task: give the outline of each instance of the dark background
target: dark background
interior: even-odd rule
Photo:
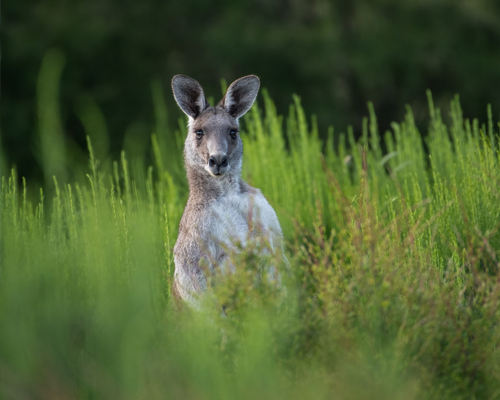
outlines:
[[[220,79],[225,78],[229,82],[248,73],[257,74],[276,102],[280,113],[287,113],[293,92],[300,95],[307,114],[316,114],[323,134],[328,125],[334,125],[338,133],[352,123],[357,133],[368,102],[373,100],[381,129],[388,129],[391,121],[403,119],[406,103],[412,106],[417,119],[425,128],[427,113],[425,90],[431,88],[437,105],[445,107],[455,93],[459,93],[466,116],[486,118],[486,104],[492,103],[496,121],[500,107],[500,0],[331,0],[225,0],[214,2],[199,0],[166,1],[152,0],[29,0],[17,1],[3,2],[2,41],[2,153],[9,163],[17,164],[21,175],[36,176],[40,167],[36,160],[36,83],[43,56],[51,48],[60,49],[66,58],[60,89],[61,109],[65,133],[77,143],[84,147],[84,130],[75,110],[82,97],[91,96],[105,116],[111,141],[111,150],[116,153],[123,145],[124,132],[131,127],[147,136],[152,133],[154,118],[150,80],[159,78],[166,93],[171,124],[176,124],[177,112],[170,94],[170,79],[174,74],[183,73],[200,81],[209,96],[220,97]]]

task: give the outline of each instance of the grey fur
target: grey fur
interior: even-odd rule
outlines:
[[[207,101],[203,90],[200,84],[194,79],[184,75],[176,75],[172,80],[172,87],[176,101],[181,109],[189,116],[192,118],[196,118],[200,113],[206,109],[209,105],[208,101]]]
[[[227,253],[237,249],[236,242],[245,246],[248,240],[259,240],[264,237],[268,240],[272,251],[282,251],[282,232],[275,212],[259,190],[248,185],[241,177],[243,146],[239,133],[238,118],[248,111],[256,98],[259,88],[259,78],[253,75],[241,78],[231,84],[223,98],[216,107],[211,107],[206,100],[201,85],[193,79],[185,76],[175,75],[172,81],[174,96],[181,109],[189,116],[189,127],[184,148],[184,157],[189,187],[189,198],[180,223],[178,240],[174,248],[175,271],[174,278],[174,292],[190,305],[196,307],[198,296],[207,289],[207,281],[204,271],[205,267],[211,272],[218,268],[222,270],[235,269],[234,265],[229,265]],[[210,167],[209,162],[211,157],[221,160],[227,156],[227,167]]]
[[[232,117],[238,118],[245,114],[251,107],[258,93],[260,85],[260,81],[258,77],[254,75],[250,75],[241,78],[233,82],[228,89],[226,93],[218,105],[225,108]]]

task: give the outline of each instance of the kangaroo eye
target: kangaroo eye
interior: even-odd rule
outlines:
[[[237,131],[233,129],[230,130],[230,136],[233,138],[231,139],[236,139]]]
[[[197,139],[201,139],[202,138],[204,134],[203,130],[198,130],[197,129],[196,134]]]

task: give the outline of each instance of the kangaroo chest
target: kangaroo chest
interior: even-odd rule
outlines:
[[[277,223],[277,218],[273,209],[261,193],[248,193],[229,194],[220,198],[213,202],[207,211],[207,216],[210,221],[209,225],[211,229],[211,237],[215,246],[219,246],[232,248],[238,245],[245,245],[248,240],[258,236],[268,236],[274,233]]]

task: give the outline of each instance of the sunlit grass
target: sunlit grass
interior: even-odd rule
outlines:
[[[287,118],[280,117],[266,91],[244,120],[244,178],[263,192],[277,212],[287,241],[286,253],[291,265],[280,290],[265,280],[255,287],[259,263],[250,253],[241,255],[239,272],[220,282],[213,293],[231,304],[226,319],[209,301],[203,314],[175,308],[170,293],[174,267],[172,251],[188,191],[181,160],[185,121],[180,121],[176,133],[170,130],[160,83],[152,83],[157,124],[150,139],[129,135],[127,150],[115,160],[109,153],[108,139],[95,136],[107,134],[101,113],[90,99],[81,101],[79,114],[88,132],[88,164],[81,164],[72,144],[50,148],[55,135],[61,134],[55,86],[62,61],[59,55],[51,52],[44,62],[39,83],[40,156],[46,179],[41,192],[11,171],[3,171],[1,195],[0,367],[0,395],[4,398],[272,398],[497,398],[500,394],[499,340],[500,174],[499,136],[489,108],[487,123],[464,119],[457,98],[451,105],[451,125],[445,125],[429,94],[430,122],[424,139],[409,110],[403,122],[393,124],[391,132],[380,133],[372,107],[363,123],[363,136],[356,142],[351,129],[322,142],[313,118],[307,119],[296,97]]]

